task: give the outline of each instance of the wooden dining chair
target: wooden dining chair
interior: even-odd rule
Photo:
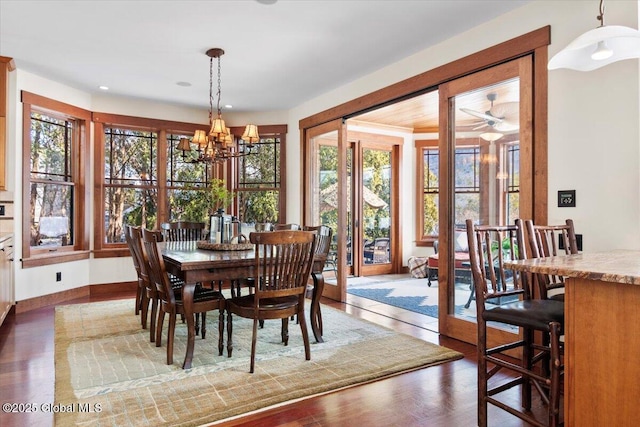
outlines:
[[[178,221],[176,222],[161,223],[161,227],[163,234],[164,241],[192,241],[203,240],[205,237],[205,222]]]
[[[311,231],[316,233],[316,242],[313,265],[311,272],[311,276],[313,281],[312,296],[312,300],[318,300],[322,294],[324,286],[324,276],[323,274],[332,242],[333,230],[324,224],[319,226],[304,226],[303,231]],[[323,332],[323,327],[321,309],[319,303],[311,306],[311,321],[312,331],[317,342],[323,342],[322,336]]]
[[[476,226],[469,218],[466,223],[470,263],[476,293],[478,372],[478,426],[487,426],[487,414],[488,404],[492,404],[533,425],[559,426],[560,410],[560,386],[564,368],[561,362],[560,338],[564,322],[564,305],[562,301],[533,299],[527,274],[508,268],[504,263],[509,260],[526,259],[523,223],[519,218],[514,225],[498,226]],[[496,322],[520,328],[522,335],[511,342],[489,347],[487,343],[487,322]],[[531,414],[532,388],[538,391],[542,401],[548,406],[547,419],[543,422],[534,418]],[[495,396],[515,386],[521,386],[521,406],[516,407],[507,405],[508,400]],[[505,352],[520,349],[522,353],[520,363],[513,363]],[[539,331],[548,336],[547,345],[537,344],[534,340],[534,331]],[[511,371],[512,375],[495,375],[503,369]]]
[[[254,372],[258,324],[260,320],[273,319],[282,319],[281,335],[284,345],[288,345],[288,320],[290,316],[297,315],[301,329],[306,360],[310,360],[310,348],[304,309],[305,293],[313,262],[315,247],[315,233],[306,231],[283,231],[264,233],[250,233],[250,241],[256,245],[254,269],[255,286],[254,293],[247,295],[228,299],[226,304],[227,316],[227,331],[228,335],[227,346],[228,356],[231,357],[233,347],[232,334],[233,328],[232,317],[236,315],[253,320],[250,373]]]
[[[298,224],[290,223],[286,223],[288,224],[275,224],[273,225],[273,229],[274,231],[283,230],[302,230],[302,227]]]
[[[173,364],[173,349],[177,314],[185,315],[185,312],[180,292],[174,291],[161,254],[157,244],[159,240],[158,233],[147,229],[142,229],[142,237],[144,250],[143,255],[148,260],[150,281],[155,287],[158,297],[159,309],[155,340],[156,346],[160,346],[163,324],[165,315],[169,315],[169,323],[167,335],[167,364]],[[194,296],[194,313],[200,313],[202,321],[201,332],[202,339],[206,338],[206,312],[215,310],[219,310],[219,337],[218,342],[219,356],[223,351],[223,340],[225,297],[218,291],[196,286]]]
[[[566,219],[565,224],[553,225],[537,225],[531,220],[526,220],[525,222],[530,250],[530,258],[536,258],[549,257],[574,254],[578,254],[577,240],[572,219]],[[541,298],[545,299],[549,298],[564,301],[564,276],[537,273],[533,275],[538,287],[538,291]]]
[[[150,279],[149,272],[150,268],[148,258],[144,252],[142,240],[142,228],[138,226],[131,226],[129,230],[131,238],[131,244],[134,252],[139,261],[140,273],[140,281],[143,291],[143,295],[141,299],[141,323],[143,329],[147,329],[147,323],[149,326],[150,342],[155,342],[156,334],[156,328],[158,309],[158,297],[155,286]],[[172,289],[179,292],[183,284],[180,280],[172,280]],[[156,232],[158,240],[163,239],[160,231]],[[149,317],[149,310],[151,307],[151,312]]]
[[[145,302],[146,292],[143,281],[142,280],[140,268],[141,260],[140,262],[139,254],[135,251],[133,239],[131,235],[131,229],[133,226],[125,224],[124,229],[127,246],[130,252],[136,273],[138,286],[137,286],[135,302],[135,315],[139,315],[142,307]],[[145,318],[141,320],[142,327],[146,329],[146,313]]]

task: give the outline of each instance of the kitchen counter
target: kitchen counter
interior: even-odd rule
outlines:
[[[623,283],[635,285],[640,285],[640,251],[626,250],[618,250],[610,252],[591,253],[532,259],[517,261],[505,262],[506,265],[513,269],[538,273],[553,274],[561,276],[616,283]]]
[[[636,425],[640,415],[638,400],[640,393],[640,365],[637,361],[637,356],[640,352],[640,334],[636,331],[640,321],[640,286],[640,251],[617,250],[609,252],[580,254],[509,262],[509,266],[517,270],[565,276],[565,357],[564,421],[566,426],[623,426]]]

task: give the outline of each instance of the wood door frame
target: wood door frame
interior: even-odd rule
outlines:
[[[520,218],[532,218],[534,209],[533,178],[533,144],[532,112],[533,96],[532,91],[534,78],[531,56],[524,56],[515,60],[445,83],[439,87],[440,99],[440,127],[448,131],[440,134],[439,149],[440,153],[439,222],[440,226],[439,243],[439,257],[438,280],[440,285],[438,302],[439,308],[439,331],[443,334],[467,342],[475,344],[477,340],[477,328],[475,322],[462,319],[454,315],[454,283],[453,238],[455,222],[454,201],[454,178],[453,157],[455,149],[451,141],[456,142],[456,125],[450,121],[450,117],[455,117],[457,107],[451,100],[456,96],[477,89],[495,84],[515,77],[519,77],[520,121],[519,135],[520,145],[520,164],[519,199]],[[493,345],[513,339],[513,334],[506,331],[493,328],[488,332],[489,343]]]
[[[307,140],[326,133],[337,131],[337,148],[338,152],[337,165],[337,172],[338,182],[346,181],[347,174],[347,167],[346,162],[348,146],[346,126],[343,120],[339,119],[318,125],[312,128],[304,129],[301,134],[303,150],[301,150],[301,174],[303,181],[303,225],[315,225],[310,208],[312,195],[309,189],[314,179],[312,175],[311,154]],[[342,302],[346,301],[347,238],[346,233],[339,233],[335,230],[337,237],[337,285],[335,289],[330,286],[324,286],[323,296]],[[339,184],[337,189],[338,211],[338,231],[347,229],[346,213],[347,207],[347,188]]]
[[[363,205],[355,206],[361,200],[362,177],[363,149],[377,149],[391,152],[391,167],[392,173],[390,209],[391,225],[390,233],[391,245],[390,250],[392,263],[380,265],[363,265],[363,245],[361,227],[353,231],[354,241],[352,246],[354,266],[354,274],[361,277],[366,269],[366,275],[392,274],[400,272],[402,267],[402,246],[400,242],[400,220],[402,212],[399,195],[401,186],[401,182],[402,147],[405,141],[401,137],[377,134],[361,131],[352,131],[348,129],[349,122],[347,122],[347,134],[349,141],[357,141],[353,155],[354,159],[354,174],[352,178],[354,183],[354,194],[352,199],[354,216],[361,225],[363,217]],[[358,266],[355,265],[355,260],[358,260]]]

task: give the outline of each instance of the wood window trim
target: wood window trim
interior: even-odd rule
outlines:
[[[433,247],[434,242],[438,240],[438,236],[434,235],[425,236],[423,233],[424,227],[424,202],[420,202],[424,200],[424,159],[423,150],[426,148],[434,148],[438,149],[439,141],[437,138],[432,140],[415,140],[416,156],[416,236],[415,245],[418,247]]]
[[[23,174],[22,183],[31,183],[30,163],[31,159],[31,115],[32,111],[50,112],[58,116],[63,115],[76,120],[78,124],[78,140],[75,148],[78,154],[79,160],[74,163],[74,178],[76,198],[74,205],[75,242],[73,247],[57,247],[53,252],[32,251],[30,244],[30,216],[23,213],[22,234],[22,268],[28,268],[90,258],[89,245],[89,204],[90,194],[86,179],[90,167],[89,154],[89,134],[88,130],[91,120],[91,111],[25,91],[21,91],[21,97],[23,108]],[[30,185],[23,185],[23,212],[29,212],[30,195]]]

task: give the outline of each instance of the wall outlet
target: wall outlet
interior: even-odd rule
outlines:
[[[61,272],[56,272],[56,282],[60,282],[62,279],[61,280],[62,275],[61,277]]]

